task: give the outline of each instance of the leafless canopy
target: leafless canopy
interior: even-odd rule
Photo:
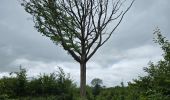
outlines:
[[[86,63],[93,55],[98,49],[100,47],[109,39],[122,20],[124,16],[133,4],[134,0],[131,1],[129,6],[127,7],[124,5],[125,1],[117,0],[28,0],[21,0],[25,2],[22,3],[28,13],[32,14],[34,19],[36,29],[37,28],[44,35],[50,37],[53,41],[54,42],[58,44],[61,44],[66,51],[77,61],[80,63],[82,55],[85,59]]]

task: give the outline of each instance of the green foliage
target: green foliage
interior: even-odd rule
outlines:
[[[129,83],[130,87],[132,87],[136,89],[135,91],[139,91],[137,92],[139,93],[141,98],[146,98],[150,100],[169,100],[170,98],[170,42],[164,37],[162,35],[159,29],[156,29],[154,33],[156,35],[156,39],[155,37],[154,41],[159,44],[164,52],[163,56],[164,58],[164,59],[159,61],[155,64],[152,62],[149,63],[149,67],[145,67],[144,70],[144,71],[148,73],[148,75],[144,77],[140,77],[138,80],[134,80],[134,83]]]
[[[41,75],[40,76],[29,81],[27,80],[26,75],[26,70],[21,68],[19,72],[13,72],[9,74],[12,76],[8,77],[4,77],[0,79],[0,99],[7,98],[18,98],[22,99],[23,98],[27,100],[31,100],[29,98],[34,97],[52,98],[48,100],[74,100],[73,97],[74,93],[76,90],[76,86],[70,78],[70,76],[65,74],[63,70],[64,69],[59,68],[59,71],[55,73],[52,73],[48,75],[45,74]],[[25,98],[25,97],[29,97],[27,98],[29,99]],[[35,99],[35,100],[39,100],[38,99]],[[40,100],[42,100],[43,99],[39,99]]]
[[[16,85],[17,89],[16,87],[16,95],[19,96],[25,96],[26,92],[27,84],[26,74],[26,70],[21,68],[21,65],[20,67],[20,72],[15,72],[16,76],[16,81],[17,79]]]
[[[0,81],[0,89],[1,93],[0,95],[4,95],[16,97],[19,96],[25,96],[26,92],[26,87],[27,83],[26,76],[26,71],[25,69],[21,69],[21,68],[20,66],[20,71],[18,72],[13,72],[9,74],[11,75],[15,74],[13,75],[17,77],[10,76],[12,77],[3,77]]]
[[[127,87],[118,86],[114,87],[102,89],[101,90],[100,94],[96,97],[96,100],[130,100],[132,99],[128,99],[129,91],[128,87]]]
[[[73,42],[75,38],[77,38],[76,36],[80,35],[76,30],[76,23],[70,15],[66,13],[66,9],[63,8],[61,4],[59,4],[59,1],[53,0],[21,0],[22,2],[22,4],[20,5],[24,6],[26,12],[27,12],[33,16],[33,20],[35,24],[35,26],[34,27],[41,33],[45,36],[50,38],[55,44],[61,44],[64,48],[66,50],[71,49],[75,51],[78,51],[80,47],[79,47],[77,43]]]

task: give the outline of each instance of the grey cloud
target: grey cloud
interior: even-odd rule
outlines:
[[[154,34],[153,36],[153,31],[157,26],[161,29],[163,34],[169,39],[170,35],[170,34],[168,34],[170,30],[169,28],[170,20],[170,13],[167,12],[170,10],[170,8],[168,5],[170,1],[166,0],[164,2],[160,0],[154,1],[156,0],[151,0],[147,1],[143,0],[136,0],[134,5],[127,14],[118,28],[114,33],[109,41],[103,46],[101,50],[100,49],[98,54],[97,52],[93,60],[97,62],[96,58],[105,58],[108,60],[105,60],[105,64],[109,64],[112,62],[116,62],[120,60],[124,57],[123,53],[127,51],[129,49],[139,47],[142,45],[152,45],[156,46],[157,44],[156,45],[153,41]],[[118,60],[117,56],[117,54],[120,58]],[[110,57],[105,57],[108,56]]]
[[[14,0],[10,2],[3,0],[2,0],[0,4],[0,9],[4,9],[0,11],[1,15],[0,16],[0,28],[1,26],[0,33],[0,38],[1,36],[0,43],[0,55],[1,53],[0,60],[1,58],[0,66],[4,66],[1,69],[1,71],[11,70],[12,66],[10,66],[10,63],[16,59],[21,58],[26,58],[32,60],[41,60],[46,62],[53,61],[72,61],[73,59],[69,56],[68,56],[66,52],[59,47],[54,45],[48,38],[44,37],[41,36],[40,33],[36,32],[36,31],[33,27],[33,25],[32,20],[26,20],[30,17],[24,10],[20,5],[19,2],[15,1]],[[10,69],[8,68],[9,66],[10,68]],[[11,54],[8,53],[10,52]]]
[[[150,44],[154,43],[152,42],[153,34],[152,34],[154,29],[158,26],[163,30],[169,30],[168,27],[170,23],[170,18],[169,20],[170,14],[166,11],[170,9],[168,5],[167,5],[169,1],[167,0],[166,0],[163,2],[160,0],[154,1],[156,0],[150,0],[146,2],[145,0],[136,0],[134,7],[130,10],[126,16],[116,32],[117,36],[117,38],[113,36],[113,41],[112,43],[116,44],[116,45],[118,48],[122,46],[122,48],[130,48],[134,46],[146,44],[148,43]],[[142,12],[138,9],[144,9],[144,11]],[[145,6],[148,5],[148,7]]]

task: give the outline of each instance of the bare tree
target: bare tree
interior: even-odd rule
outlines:
[[[124,4],[126,0],[125,1],[117,0],[21,0],[22,7],[23,5],[25,9],[25,10],[33,16],[33,20],[35,24],[35,27],[39,32],[48,37],[56,44],[58,44],[62,46],[76,61],[80,63],[80,93],[81,97],[85,97],[86,93],[85,89],[86,81],[86,64],[89,59],[93,56],[100,46],[101,47],[109,39],[115,30],[121,22],[124,16],[131,7],[134,1],[135,0],[131,0],[129,6],[124,8]]]

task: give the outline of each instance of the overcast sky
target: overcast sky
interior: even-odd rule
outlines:
[[[147,73],[144,73],[143,68],[147,66],[148,62],[151,61],[155,62],[161,59],[162,52],[159,46],[153,42],[153,30],[158,26],[161,30],[163,35],[170,39],[170,0],[136,0],[133,6],[127,14],[118,28],[114,33],[108,42],[102,47],[98,51],[87,64],[87,83],[89,84],[92,79],[96,77],[103,80],[104,85],[108,86],[112,86],[119,85],[121,81],[126,82],[131,81],[139,76],[143,76]],[[73,80],[79,84],[79,64],[72,59],[70,55],[69,55],[59,46],[54,45],[48,38],[42,36],[34,29],[32,20],[30,20],[30,15],[26,13],[17,0],[0,0],[0,77],[12,71],[18,71],[20,65],[27,69],[29,78],[40,74],[38,73],[50,73],[56,71],[58,66],[63,68],[65,72],[70,73]]]

